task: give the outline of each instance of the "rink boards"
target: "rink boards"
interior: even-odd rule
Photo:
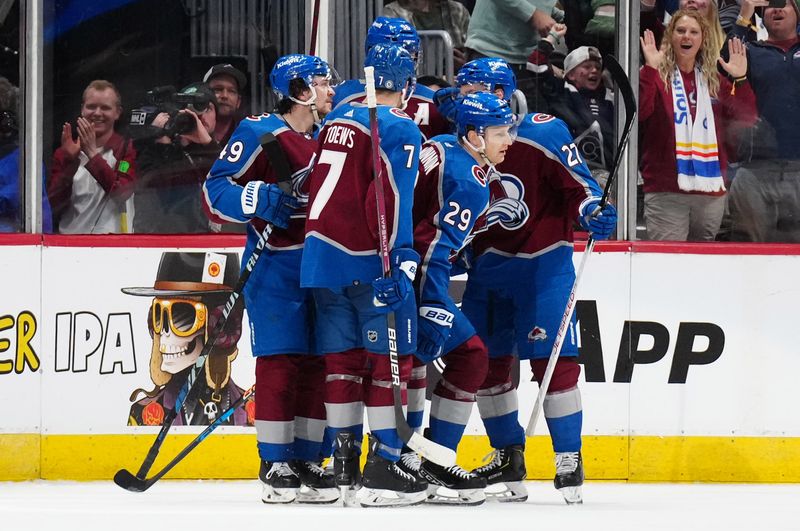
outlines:
[[[591,256],[578,293],[584,415],[584,455],[587,478],[644,481],[713,481],[800,482],[800,420],[796,380],[800,367],[796,337],[796,302],[800,294],[800,248],[780,245],[731,246],[619,242],[598,245]],[[244,242],[240,236],[172,238],[107,238],[0,236],[0,479],[108,479],[121,467],[137,470],[159,427],[127,425],[133,390],[154,388],[149,368],[152,342],[147,323],[151,298],[125,295],[121,287],[152,287],[162,252],[239,252]],[[221,427],[169,475],[184,478],[249,478],[257,472],[254,428],[243,426]],[[552,452],[543,420],[528,441],[526,453],[530,478],[552,478]],[[466,468],[477,465],[490,450],[476,410],[459,449],[459,460]],[[241,388],[252,386],[254,369],[246,321],[230,378]],[[155,467],[166,462],[203,428],[178,426],[171,431]],[[520,374],[520,411],[525,425],[537,390],[525,365]]]

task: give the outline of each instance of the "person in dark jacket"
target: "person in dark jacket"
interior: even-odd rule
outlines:
[[[800,242],[800,131],[797,126],[800,121],[800,37],[797,32],[800,9],[794,0],[788,0],[783,8],[770,8],[768,0],[742,0],[739,15],[730,35],[746,40],[750,37],[749,23],[755,11],[763,9],[762,18],[768,33],[767,41],[747,42],[748,75],[761,119],[756,130],[744,137],[742,153],[744,157],[731,186],[729,201],[732,228],[731,239],[738,241],[784,242]]]
[[[202,208],[201,187],[208,172],[221,151],[221,146],[211,137],[216,125],[217,100],[213,91],[207,84],[195,83],[183,89],[181,94],[197,94],[205,96],[202,108],[191,106],[179,111],[178,115],[190,116],[194,121],[194,127],[189,131],[170,136],[164,135],[139,141],[137,145],[138,156],[137,160],[140,176],[134,197],[135,214],[134,221],[134,231],[138,233],[202,233],[210,231],[209,222]],[[152,122],[152,128],[170,130],[170,114],[160,113]]]

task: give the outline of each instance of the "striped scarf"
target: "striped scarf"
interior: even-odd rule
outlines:
[[[700,70],[695,70],[697,106],[694,121],[691,115],[689,103],[680,71],[676,66],[672,81],[672,93],[676,142],[675,146],[678,172],[678,187],[684,191],[717,192],[725,189],[720,165],[714,118],[708,86]]]

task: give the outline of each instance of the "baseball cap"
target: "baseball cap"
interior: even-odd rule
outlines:
[[[210,81],[214,77],[221,75],[227,75],[233,77],[236,81],[240,90],[244,89],[247,84],[246,76],[239,70],[229,63],[224,64],[218,64],[211,67],[205,74],[202,81],[206,83]]]
[[[193,110],[200,112],[207,107],[208,103],[212,103],[216,109],[218,105],[215,92],[205,83],[195,82],[181,89],[178,94],[185,95],[200,95],[204,97],[198,99],[197,103],[199,103],[202,108]]]
[[[564,74],[565,76],[576,67],[585,61],[590,60],[595,60],[599,62],[601,69],[603,64],[602,60],[602,56],[598,48],[591,46],[580,46],[567,55],[564,61]]]

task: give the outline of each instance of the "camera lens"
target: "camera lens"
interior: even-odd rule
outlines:
[[[170,136],[191,133],[196,129],[196,122],[194,117],[187,113],[180,113],[178,112],[173,115],[164,127],[164,132]]]

